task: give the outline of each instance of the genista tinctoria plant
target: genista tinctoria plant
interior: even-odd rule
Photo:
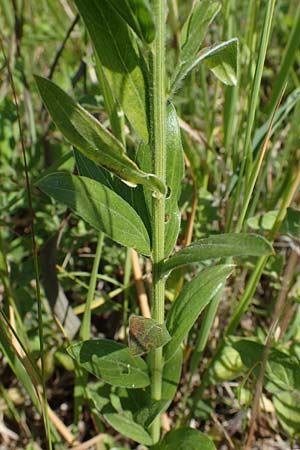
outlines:
[[[138,443],[160,450],[173,448],[180,449],[213,450],[215,446],[209,437],[195,429],[178,428],[161,437],[161,415],[172,402],[180,379],[182,363],[182,343],[201,312],[222,289],[232,270],[232,264],[211,265],[186,283],[165,316],[165,282],[173,269],[196,262],[242,255],[266,255],[272,252],[271,245],[260,236],[244,234],[219,234],[201,240],[173,253],[180,228],[180,213],[178,204],[184,172],[183,152],[177,114],[172,102],[187,75],[200,64],[204,64],[225,84],[233,85],[236,81],[238,44],[236,38],[207,48],[201,48],[207,28],[221,8],[219,1],[202,0],[194,2],[180,33],[179,56],[171,78],[167,77],[165,66],[167,6],[165,0],[73,0],[87,30],[93,46],[99,84],[110,121],[110,131],[59,87],[47,79],[36,76],[39,92],[54,122],[74,149],[78,175],[62,172],[50,172],[38,182],[39,188],[54,199],[65,204],[93,227],[123,246],[132,248],[152,262],[152,280],[151,318],[131,316],[129,323],[129,345],[107,339],[83,340],[70,346],[69,352],[79,365],[112,387],[110,393],[104,401],[98,401],[96,391],[90,395],[99,414],[118,432]],[[136,147],[136,158],[132,159],[126,147],[125,124],[129,127],[131,147],[134,139]]]

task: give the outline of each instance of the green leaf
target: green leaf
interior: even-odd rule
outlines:
[[[179,199],[181,192],[181,184],[184,174],[184,163],[183,152],[180,129],[176,112],[174,105],[169,103],[167,107],[167,124],[166,157],[166,183],[169,191],[166,200],[166,206],[165,215],[166,219],[165,226],[165,256],[168,256],[172,250],[176,242],[180,228],[181,216],[178,205]],[[149,146],[141,144],[139,147],[137,155],[139,166],[145,171],[151,171],[151,152]],[[147,209],[150,217],[152,212],[152,197],[150,192],[144,189],[145,200],[147,205]]]
[[[213,360],[212,364],[209,369],[209,379],[211,384],[215,384],[221,382],[227,381],[238,378],[245,371],[245,367],[237,350],[236,350],[230,345],[225,345]]]
[[[36,81],[42,98],[49,112],[57,126],[71,144],[79,150],[87,157],[96,163],[101,165],[122,179],[135,184],[142,184],[152,190],[165,193],[165,187],[163,182],[154,175],[142,172],[138,167],[126,154],[123,145],[110,133],[91,115],[60,88],[51,81],[41,77],[35,76]]]
[[[247,220],[247,225],[254,230],[262,230],[266,231],[267,230],[271,230],[275,222],[278,215],[278,211],[274,210],[275,211],[269,211],[265,213],[256,215],[252,217]]]
[[[145,361],[141,358],[132,356],[128,348],[122,344],[106,339],[100,339],[98,340],[89,340],[71,345],[68,349],[69,354],[84,368],[107,383],[116,386],[124,387],[132,389],[145,387],[149,385],[150,381]]]
[[[125,22],[111,4],[110,0],[74,0],[78,10],[84,21],[91,38],[97,57],[103,68],[104,75],[112,90],[114,96],[122,107],[126,115],[133,126],[145,142],[148,142],[148,125],[146,110],[146,96],[144,76],[140,64],[140,57],[131,35],[130,30]]]
[[[40,180],[37,185],[44,192],[56,200],[65,204],[77,214],[95,228],[105,233],[115,241],[123,245],[134,248],[139,252],[146,255],[150,255],[150,243],[148,234],[143,223],[133,208],[119,196],[105,186],[89,178],[72,175],[64,172],[54,172]]]
[[[217,45],[207,50],[210,54],[205,57],[204,62],[207,66],[222,83],[233,86],[237,84],[238,57],[238,40],[234,38],[230,40]]]
[[[103,410],[103,415],[107,422],[117,431],[123,435],[139,443],[144,445],[151,446],[153,442],[151,437],[144,428],[144,427],[135,422],[132,418],[125,414],[121,411],[115,412],[112,407],[106,406]]]
[[[172,401],[174,396],[177,391],[177,387],[180,380],[181,373],[182,369],[183,359],[183,353],[181,348],[177,348],[179,349],[173,354],[169,360],[165,362],[163,370],[162,385],[162,397],[170,402]]]
[[[216,44],[210,47],[205,48],[192,60],[191,60],[189,65],[185,65],[185,71],[182,72],[180,80],[175,80],[172,86],[172,93],[176,90],[180,81],[192,70],[201,63],[204,62],[215,75],[218,78],[225,84],[230,85],[235,85],[237,81],[237,68],[238,46],[238,40],[234,38],[227,41]]]
[[[74,153],[78,174],[82,176],[90,178],[106,186],[111,189],[113,189],[112,183],[112,179],[109,172],[86,157],[79,151],[74,148]]]
[[[217,1],[211,2],[211,0],[199,0],[193,3],[194,5],[188,18],[183,27],[181,38],[181,44],[180,59],[177,67],[178,67],[174,74],[172,82],[172,86],[177,86],[180,82],[187,74],[189,70],[188,70],[196,56],[200,48],[208,27],[220,9],[220,3]]]
[[[167,123],[166,156],[166,181],[169,192],[165,205],[166,224],[165,225],[165,256],[169,255],[173,249],[177,239],[180,228],[181,216],[178,205],[181,189],[181,183],[184,176],[184,164],[183,151],[181,139],[181,134],[176,111],[174,106],[170,103],[167,108]]]
[[[281,228],[281,231],[284,232],[293,238],[300,239],[300,210],[299,210],[292,208],[287,208],[287,213]]]
[[[150,6],[148,0],[123,0],[121,3],[120,0],[110,0],[111,5],[117,10],[120,15],[142,40],[143,39],[145,42],[150,43],[154,40],[155,34],[155,26],[153,13]]]
[[[274,348],[271,348],[268,355],[265,374],[270,383],[266,387],[272,392],[279,390],[293,391],[294,390],[300,390],[300,380],[299,376],[300,370],[300,365],[298,361],[295,357],[280,351]],[[262,360],[265,347],[264,345],[249,339],[241,339],[238,341],[233,343],[233,347],[238,351],[244,364],[249,368],[257,367],[259,362]]]
[[[287,209],[287,213],[282,223],[280,228],[280,232],[289,236],[296,239],[300,239],[300,210],[289,207]],[[248,219],[247,223],[252,229],[257,230],[261,229],[267,231],[272,229],[276,221],[278,215],[278,211],[274,210],[275,211],[269,211],[265,213],[257,215]]]
[[[131,315],[129,322],[129,350],[133,356],[138,356],[160,347],[166,344],[171,338],[166,328],[165,324],[161,324],[154,320],[154,319],[142,317],[142,316]]]
[[[166,323],[168,331],[172,337],[171,341],[164,346],[164,358],[167,361],[174,355],[184,338],[188,333],[201,312],[217,293],[221,288],[226,279],[232,272],[232,265],[219,265],[207,269],[198,274],[192,281],[185,285],[181,292],[174,302],[168,314]]]
[[[186,427],[183,427],[178,429],[173,430],[166,434],[163,440],[159,445],[155,447],[155,450],[194,450],[217,450],[212,440],[206,435],[198,430]]]
[[[197,262],[219,258],[238,256],[260,256],[272,254],[272,246],[266,239],[258,235],[242,233],[238,234],[234,233],[230,234],[222,234],[209,237],[196,242],[180,250],[164,262],[161,267],[161,275],[165,274],[174,269],[185,265]]]
[[[272,400],[276,411],[277,416],[283,428],[287,431],[289,435],[293,437],[300,434],[300,391],[295,391],[293,392],[281,392],[274,396],[273,396]]]

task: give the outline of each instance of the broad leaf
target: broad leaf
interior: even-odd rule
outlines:
[[[166,344],[170,340],[170,336],[166,328],[165,324],[161,324],[153,319],[140,316],[132,315],[129,321],[129,347],[130,351],[133,356],[138,356],[160,347]]]
[[[57,201],[65,204],[77,214],[95,228],[104,232],[115,241],[123,245],[134,248],[139,252],[149,256],[150,252],[150,243],[148,234],[143,223],[133,208],[119,196],[105,186],[91,179],[84,177],[76,176],[63,172],[55,172],[45,177],[38,182],[38,187]]]
[[[232,380],[238,378],[245,371],[245,367],[237,350],[236,350],[230,345],[224,345],[213,360],[213,361],[209,369],[209,378],[210,384],[215,384],[221,382]]]
[[[60,88],[51,81],[41,77],[37,76],[35,78],[42,98],[49,112],[57,126],[72,145],[82,152],[85,156],[109,170],[122,179],[134,184],[142,184],[152,190],[165,193],[165,187],[162,181],[153,175],[142,172],[138,167],[126,154],[123,145],[110,133],[91,115]]]
[[[260,256],[272,254],[272,246],[266,239],[258,235],[241,233],[239,234],[231,233],[233,234],[222,234],[209,237],[196,242],[180,250],[164,262],[161,267],[161,275],[165,274],[174,269],[185,265],[197,262],[219,258],[238,256]]]
[[[300,366],[299,362],[295,357],[273,348],[271,348],[268,354],[268,356],[265,373],[268,380],[267,389],[273,392],[284,390],[289,391],[300,390],[300,379],[299,375],[300,371]],[[238,351],[244,364],[249,368],[257,367],[258,363],[262,360],[265,348],[265,346],[257,342],[245,339],[243,339],[233,343],[233,347]]]
[[[168,256],[173,249],[177,239],[180,228],[181,216],[178,205],[181,189],[181,184],[184,174],[184,166],[183,151],[181,139],[181,134],[176,111],[173,105],[169,104],[167,108],[167,122],[166,161],[166,180],[169,193],[166,203],[165,216],[166,216],[165,235],[165,256]]]
[[[188,70],[196,56],[200,48],[208,27],[220,9],[220,3],[217,1],[211,2],[211,0],[194,1],[194,6],[183,28],[181,42],[181,47],[180,58],[177,71],[175,71],[172,82],[174,88],[185,77],[189,70]]]
[[[157,446],[155,446],[155,450],[194,450],[217,450],[212,440],[206,435],[198,430],[186,427],[183,427],[178,429],[173,430],[166,434],[162,442]]]
[[[148,133],[146,107],[146,96],[144,76],[140,64],[140,58],[136,46],[133,41],[130,30],[125,22],[119,14],[114,8],[110,0],[74,0],[78,10],[84,21],[91,38],[97,57],[103,68],[104,75],[111,88],[115,98],[123,108],[126,115],[133,126],[145,142],[148,142]]]
[[[126,387],[131,389],[138,388],[142,388],[148,386],[150,382],[146,364],[144,360],[138,357],[133,357],[130,353],[128,347],[114,341],[106,339],[101,339],[97,340],[89,340],[71,345],[68,349],[69,354],[84,368],[107,383],[116,386]]]
[[[104,417],[109,424],[117,431],[123,435],[139,443],[144,445],[151,446],[153,442],[151,437],[144,428],[144,427],[139,424],[129,415],[127,415],[121,411],[116,412],[112,407],[106,406],[103,410]]]
[[[111,5],[117,10],[120,15],[127,23],[136,33],[139,37],[148,43],[152,42],[155,36],[155,26],[153,13],[148,0],[123,0],[121,3],[120,0],[110,0]]]
[[[74,148],[74,153],[78,174],[82,176],[90,178],[106,186],[111,189],[113,189],[112,183],[112,179],[109,172],[89,159],[82,153]]]
[[[300,391],[295,391],[293,392],[281,392],[274,396],[273,396],[272,400],[276,411],[277,416],[281,424],[286,431],[293,437],[297,435],[299,436],[300,430]]]
[[[232,273],[232,266],[228,265],[220,265],[206,269],[199,274],[191,281],[186,284],[179,295],[174,302],[168,314],[166,323],[168,331],[172,337],[171,341],[164,346],[164,355],[166,362],[174,355],[184,338],[188,333],[201,312],[207,305],[222,287],[226,279]]]

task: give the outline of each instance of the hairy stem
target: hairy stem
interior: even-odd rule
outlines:
[[[153,158],[153,170],[156,175],[165,181],[166,166],[165,165],[166,129],[166,112],[165,89],[165,15],[166,11],[165,0],[154,0],[153,5],[156,18],[157,28],[157,35],[153,45],[153,73],[152,124],[151,143]],[[165,196],[153,196],[152,206],[153,212],[153,221],[152,225],[153,233],[153,250],[152,254],[153,276],[152,303],[152,318],[160,323],[164,323],[164,311],[165,281],[159,277],[159,263],[164,259],[164,245],[165,239],[164,232],[165,200]],[[154,350],[152,357],[152,379],[151,392],[153,400],[160,400],[162,387],[162,371],[163,367],[162,348]],[[154,442],[159,441],[160,431],[160,416],[155,421],[152,427],[152,437]]]

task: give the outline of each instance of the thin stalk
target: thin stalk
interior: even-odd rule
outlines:
[[[166,165],[166,125],[165,70],[165,45],[166,27],[165,23],[166,11],[166,7],[165,0],[153,0],[153,10],[156,18],[157,30],[157,35],[153,45],[153,80],[152,115],[151,146],[153,154],[153,169],[155,174],[163,180],[165,180]],[[152,239],[153,244],[152,257],[153,282],[152,291],[152,318],[160,323],[164,323],[165,283],[165,279],[160,279],[159,270],[159,264],[164,258],[164,251],[165,235],[164,231],[165,213],[165,196],[153,196],[152,203],[153,220],[152,225],[153,234]],[[161,399],[163,362],[162,352],[162,348],[158,348],[153,351],[151,362],[151,371],[152,375],[151,390],[152,399],[157,401]],[[151,428],[152,436],[154,443],[158,442],[160,435],[160,425],[161,421],[159,416],[154,422]]]
[[[96,288],[97,278],[98,271],[101,257],[104,237],[104,233],[100,231],[98,235],[98,239],[97,243],[96,252],[93,264],[89,286],[86,303],[85,304],[85,310],[81,326],[80,333],[80,340],[86,340],[90,338],[91,330],[91,307],[94,297]]]
[[[258,59],[256,67],[255,74],[250,95],[250,101],[247,120],[247,125],[244,146],[243,155],[239,177],[231,210],[230,219],[230,223],[233,216],[233,213],[237,208],[242,188],[242,184],[245,179],[244,174],[248,175],[252,167],[251,137],[255,121],[255,116],[259,95],[262,76],[269,40],[275,5],[275,0],[270,0],[266,6],[263,28],[258,55]]]

